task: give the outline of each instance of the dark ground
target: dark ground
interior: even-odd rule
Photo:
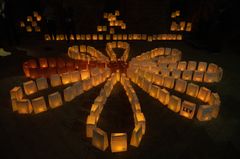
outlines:
[[[22,68],[22,63],[26,60],[33,57],[52,56],[66,56],[67,48],[67,42],[45,42],[41,40],[42,36],[22,36],[16,50],[13,46],[6,48],[14,54],[7,57],[0,57],[0,159],[40,159],[44,158],[48,159],[111,159],[109,158],[150,159],[168,158],[179,159],[198,159],[209,158],[213,159],[226,158],[239,158],[240,150],[240,119],[239,115],[240,107],[240,97],[239,93],[240,87],[240,79],[239,62],[240,58],[239,49],[239,32],[234,33],[236,25],[229,24],[233,29],[228,32],[216,32],[216,37],[209,31],[209,37],[214,37],[210,40],[202,34],[204,42],[208,41],[208,48],[199,43],[189,39],[179,42],[129,42],[131,47],[130,54],[130,58],[157,47],[169,47],[179,49],[183,51],[183,60],[189,60],[204,61],[216,63],[224,69],[224,75],[222,81],[215,86],[216,91],[220,94],[222,103],[218,118],[209,122],[200,122],[196,120],[188,120],[179,116],[166,108],[135,85],[134,86],[147,122],[146,133],[143,138],[139,148],[134,148],[129,146],[127,152],[112,154],[109,147],[104,153],[91,146],[91,141],[85,137],[85,124],[86,118],[89,113],[91,105],[99,93],[103,85],[98,86],[78,97],[71,102],[59,108],[38,115],[28,116],[24,116],[13,113],[11,109],[9,90],[27,80],[23,75]],[[121,9],[125,16],[129,32],[152,33],[166,31],[168,26],[166,22],[169,14],[169,2],[166,0],[162,0],[160,5],[160,0],[150,0],[147,4],[139,0],[132,0],[128,3],[123,5]],[[123,89],[120,84],[115,86],[104,108],[99,122],[99,126],[108,132],[110,138],[110,132],[130,132],[133,127],[133,118],[131,113],[130,105]],[[75,5],[77,17],[82,21],[75,26],[83,32],[87,34],[89,30],[94,30],[99,22],[104,10],[105,0],[103,4],[94,0],[78,1],[79,5]],[[77,44],[87,44],[93,46],[102,51],[105,51],[105,42],[78,42]],[[214,42],[214,49],[211,48],[211,40]],[[215,42],[220,37],[222,42]],[[77,1],[68,0],[70,4]],[[6,41],[2,36],[0,40]],[[224,17],[231,21],[228,17]]]

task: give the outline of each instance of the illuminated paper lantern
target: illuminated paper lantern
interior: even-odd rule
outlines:
[[[30,26],[26,26],[26,31],[28,32],[32,32],[32,27]]]
[[[99,34],[98,37],[99,40],[104,40],[103,35],[104,34]]]
[[[177,80],[176,81],[175,90],[179,92],[184,93],[186,90],[187,86],[187,82],[185,80],[179,79]]]
[[[53,68],[57,66],[56,60],[53,58],[48,58],[48,66],[51,68]]]
[[[175,11],[176,16],[180,16],[180,10],[176,10],[176,13]]]
[[[180,113],[180,115],[189,119],[192,119],[194,115],[196,107],[196,104],[188,101],[183,101]]]
[[[107,26],[102,26],[102,29],[105,33],[107,30]]]
[[[172,77],[164,77],[164,85],[163,83],[164,87],[171,89],[174,87],[175,79]]]
[[[186,70],[187,62],[186,61],[182,61],[178,63],[178,65],[177,69],[182,71]]]
[[[171,14],[171,18],[175,18],[176,16],[176,12],[172,12]]]
[[[216,72],[207,72],[204,74],[204,78],[203,81],[207,83],[211,83],[219,81],[218,80],[218,73]]]
[[[174,69],[172,73],[172,77],[176,79],[179,79],[181,76],[181,70]]]
[[[182,40],[182,35],[180,34],[178,34],[176,39],[178,40]]]
[[[37,88],[35,82],[31,80],[31,81],[24,82],[23,85],[24,90],[26,95],[30,95],[36,93],[37,92]]]
[[[115,16],[120,16],[120,14],[119,10],[115,10]]]
[[[86,35],[86,40],[88,40],[88,41],[92,39],[92,36],[89,34]]]
[[[142,129],[142,134],[145,134],[146,126],[146,122],[144,114],[140,112],[136,112],[135,114],[134,112],[134,117],[135,127],[139,125],[141,125]]]
[[[45,34],[44,37],[45,40],[47,41],[51,40],[51,36],[49,34]]]
[[[111,136],[111,151],[114,152],[120,152],[127,151],[127,134],[125,133],[112,133]]]
[[[211,90],[209,90],[209,89],[205,87],[201,87],[198,94],[197,98],[204,102],[209,102],[211,94]]]
[[[96,86],[100,84],[101,82],[102,84],[103,79],[101,74],[97,75],[96,75],[92,77],[91,78],[93,87],[94,86]]]
[[[31,22],[32,27],[36,27],[37,26],[37,22],[36,21],[32,21],[32,24]]]
[[[90,115],[92,115],[96,117],[96,121],[98,121],[101,110],[103,105],[102,106],[103,103],[96,102],[95,104],[95,101],[91,108],[90,113]]]
[[[110,28],[110,34],[115,34],[115,32],[114,28]]]
[[[169,99],[168,108],[173,111],[175,112],[179,112],[181,108],[181,98],[177,97],[178,96],[171,95]]]
[[[137,125],[134,129],[132,133],[130,144],[131,145],[135,147],[138,147],[142,139],[143,133],[142,134],[142,129],[141,125]]]
[[[36,17],[38,16],[38,12],[37,11],[33,11],[33,16]]]
[[[144,72],[144,77],[147,81],[152,82],[153,76],[154,75],[150,72]]]
[[[198,71],[203,72],[205,72],[207,67],[207,63],[205,62],[199,62],[198,67]]]
[[[35,114],[41,113],[42,112],[47,111],[46,103],[44,97],[43,96],[41,97],[36,98],[31,101],[32,102],[32,106]]]
[[[50,82],[52,87],[56,87],[62,85],[62,84],[61,80],[60,75],[56,74],[54,74],[50,76]]]
[[[20,23],[20,27],[23,28],[25,27],[25,24],[22,20]]]
[[[141,86],[143,89],[144,90],[147,92],[149,92],[149,91],[151,87],[152,83],[146,80],[143,80],[142,86]]]
[[[193,77],[193,81],[200,82],[202,82],[203,78],[204,72],[199,71],[195,71]]]
[[[81,34],[80,37],[81,40],[85,40],[86,38],[87,37],[83,34]]]
[[[39,26],[35,26],[34,28],[35,32],[41,32],[41,28]]]
[[[73,89],[75,89],[75,95],[77,96],[81,95],[84,91],[83,90],[83,85],[81,81],[77,82],[72,85]]]
[[[197,119],[200,121],[208,121],[212,119],[213,107],[212,105],[200,105],[197,113]]]
[[[160,96],[158,98],[160,102],[164,105],[167,105],[169,103],[169,99],[170,95],[168,91],[165,89],[160,89],[159,92],[158,96]]]
[[[75,40],[75,37],[72,33],[69,38],[72,42],[73,41]]]
[[[97,26],[97,30],[98,32],[102,32],[103,31],[103,27],[101,26]]]
[[[97,34],[93,34],[92,36],[92,40],[98,40],[98,35]]]
[[[193,72],[190,70],[186,70],[184,71],[183,71],[182,75],[182,79],[185,80],[192,80],[192,76]]]
[[[87,52],[87,48],[86,45],[80,45],[79,48],[80,48],[80,52]]]
[[[53,93],[49,95],[48,94],[48,99],[49,105],[51,108],[55,108],[61,106],[63,104],[61,94],[58,92],[54,92],[56,93]]]
[[[187,89],[186,94],[193,97],[197,97],[199,88],[199,86],[195,84],[191,83],[189,83],[187,87]]]
[[[96,126],[96,120],[95,116],[92,115],[88,115],[86,123],[86,137],[90,137],[89,138],[93,137],[93,130]]]
[[[106,35],[106,40],[111,40],[111,35],[109,34]]]
[[[141,39],[143,40],[147,40],[147,35],[146,34],[142,34]]]
[[[192,23],[190,22],[188,22],[186,27],[186,31],[189,32],[192,30]]]
[[[211,105],[219,105],[219,107],[221,103],[219,94],[217,93],[211,93],[209,103]]]
[[[117,36],[117,40],[122,40],[122,34],[118,34]]]
[[[68,72],[64,73],[61,75],[62,84],[66,85],[67,84],[71,83],[71,74]]]
[[[39,14],[36,18],[37,21],[41,21],[42,19],[42,18]]]
[[[164,69],[163,69],[160,71],[162,76],[166,77],[170,75],[170,71],[166,68]]]
[[[150,95],[155,98],[158,98],[158,93],[161,88],[155,85],[152,85],[150,89]]]
[[[48,67],[48,62],[46,58],[39,58],[39,64],[41,68],[45,68]]]
[[[84,91],[87,91],[91,89],[92,87],[92,80],[90,78],[82,81],[83,83],[83,87]]]
[[[89,79],[90,78],[90,74],[89,70],[81,70],[80,75],[81,73],[81,78],[82,80]]]
[[[21,114],[30,114],[32,111],[32,107],[31,103],[29,99],[20,99],[22,100],[18,100],[16,101],[17,109],[18,113]]]
[[[45,78],[38,78],[37,80],[36,78],[36,82],[38,90],[43,90],[48,88],[48,86],[47,79]]]
[[[81,40],[81,36],[78,34],[76,34],[76,40]]]
[[[194,71],[195,71],[197,66],[197,62],[195,61],[189,61],[188,63],[187,70]]]
[[[15,99],[19,100],[23,98],[23,91],[21,87],[14,87],[14,88],[10,90],[10,93],[11,99]]]
[[[116,38],[118,38],[116,34],[113,35],[113,40],[119,40]]]
[[[33,19],[32,16],[27,16],[27,22],[32,22]]]
[[[154,73],[152,82],[160,86],[163,86],[164,81],[164,77],[163,76],[158,74],[155,74]]]
[[[212,117],[214,118],[218,118],[217,117],[219,113],[220,105],[221,103],[220,98],[218,93],[212,93],[210,97],[210,101],[209,102],[211,106],[212,104],[213,108]]]
[[[172,72],[173,70],[177,68],[177,63],[170,63],[168,66],[168,70]]]
[[[108,140],[107,133],[102,130],[99,128],[94,128],[93,131],[92,141],[92,145],[99,149],[100,150],[105,151],[109,145],[108,142]]]
[[[218,71],[218,66],[216,64],[212,63],[211,63],[208,65],[207,72],[212,73],[214,73]]]
[[[141,112],[141,108],[140,104],[138,100],[132,100],[131,103],[132,109],[134,113]]]
[[[75,89],[73,87],[69,86],[70,87],[65,88],[63,92],[64,96],[64,101],[68,102],[72,101],[75,97]]]
[[[78,71],[72,71],[74,72],[70,72],[71,80],[72,83],[74,83],[78,81],[80,81],[81,77],[80,79],[80,72]]]
[[[185,29],[186,22],[185,21],[181,21],[180,24],[180,30],[182,31],[186,30]]]
[[[148,35],[147,41],[150,42],[152,42],[153,38],[151,35]]]
[[[170,29],[172,31],[176,31],[177,29],[177,23],[174,21],[172,21]]]
[[[95,76],[99,74],[100,73],[100,69],[97,67],[93,68],[90,70],[90,72],[91,76]]]

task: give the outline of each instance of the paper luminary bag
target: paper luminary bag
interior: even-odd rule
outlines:
[[[187,86],[187,82],[186,81],[181,79],[177,79],[176,81],[175,88],[176,91],[183,93],[186,91]]]
[[[58,92],[54,92],[56,93],[49,94],[48,97],[49,105],[51,108],[55,108],[61,106],[63,104],[61,94]]]
[[[107,133],[102,130],[99,128],[94,128],[93,131],[92,141],[92,145],[99,149],[103,151],[105,151],[109,145],[108,140]]]
[[[37,91],[37,87],[35,82],[31,80],[31,81],[24,82],[23,85],[24,90],[26,95],[30,95],[36,93]]]
[[[96,117],[92,115],[88,115],[86,123],[86,137],[87,137],[91,138],[93,135],[93,130],[96,126]]]
[[[138,126],[135,126],[134,130],[133,130],[131,138],[130,145],[137,147],[138,147],[142,139],[143,133],[142,134],[142,129],[141,125],[136,125]]]
[[[62,84],[61,80],[60,75],[56,74],[54,74],[50,76],[50,82],[52,87],[56,87],[62,85]]]
[[[43,90],[48,88],[48,84],[47,79],[42,77],[43,78],[40,78],[36,79],[36,82],[38,90]]]
[[[36,98],[32,99],[31,103],[32,101],[32,106],[35,114],[41,113],[42,112],[47,111],[46,103],[44,97],[40,97]]]
[[[127,134],[125,133],[112,133],[111,136],[111,151],[114,152],[120,152],[127,151]]]
[[[195,113],[196,105],[197,104],[187,101],[183,101],[181,108],[180,115],[185,117],[189,119],[192,119]]]
[[[187,86],[187,89],[186,94],[193,97],[197,97],[199,89],[199,86],[195,84],[191,83],[190,82]]]
[[[181,98],[177,97],[178,96],[171,95],[169,100],[168,107],[169,109],[175,112],[179,112],[181,108]]]

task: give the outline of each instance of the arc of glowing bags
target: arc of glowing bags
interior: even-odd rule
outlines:
[[[70,102],[76,97],[105,81],[105,85],[101,90],[99,95],[94,101],[86,121],[86,136],[92,139],[92,145],[101,150],[106,150],[109,145],[107,132],[97,127],[97,124],[104,105],[114,86],[118,81],[122,84],[130,101],[135,123],[131,138],[130,145],[137,147],[139,146],[146,129],[146,119],[141,111],[141,107],[137,96],[131,84],[133,82],[154,98],[158,99],[164,106],[186,118],[191,119],[195,116],[200,121],[208,121],[218,116],[221,101],[218,94],[203,86],[199,86],[197,83],[213,83],[218,82],[222,79],[223,72],[222,68],[213,63],[207,64],[206,62],[186,61],[181,61],[182,52],[180,50],[168,48],[156,48],[131,59],[127,64],[130,48],[130,46],[127,42],[115,42],[107,43],[106,50],[109,58],[99,51],[90,46],[82,45],[69,47],[68,52],[69,58],[39,58],[38,60],[32,59],[24,62],[23,69],[26,77],[32,78],[30,81],[24,82],[22,86],[17,86],[10,90],[13,111],[22,114],[36,114],[44,112],[50,109],[54,109],[62,105],[66,102]],[[112,152],[119,152],[127,150],[127,133],[111,133],[110,146]],[[44,91],[52,87],[59,88],[60,91],[52,92],[46,96],[42,96],[31,99],[31,95],[35,94],[40,91]],[[198,105],[192,101],[184,100],[170,90],[192,97],[204,104]],[[113,49],[120,48],[124,49],[123,55],[118,59]]]

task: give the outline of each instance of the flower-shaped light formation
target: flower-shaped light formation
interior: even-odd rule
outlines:
[[[61,106],[65,102],[69,102],[86,91],[104,82],[105,84],[100,93],[94,101],[86,121],[86,136],[92,139],[92,145],[103,151],[110,145],[112,152],[119,152],[127,150],[127,133],[123,132],[115,133],[111,133],[110,143],[108,140],[108,133],[96,126],[105,103],[116,83],[120,82],[124,88],[130,102],[133,113],[135,126],[132,131],[130,145],[138,147],[145,132],[146,128],[146,120],[142,112],[138,97],[131,84],[133,82],[145,91],[151,96],[159,100],[164,106],[186,118],[191,119],[196,116],[199,121],[208,121],[218,116],[220,104],[220,98],[218,94],[213,92],[204,86],[199,86],[198,83],[209,83],[218,82],[222,79],[223,70],[215,64],[211,63],[191,61],[181,61],[181,51],[177,49],[165,48],[156,48],[150,51],[143,53],[127,62],[129,54],[130,47],[128,43],[119,41],[107,43],[106,50],[109,58],[99,51],[90,46],[83,45],[77,46],[73,46],[68,49],[68,55],[71,59],[57,58],[40,58],[37,65],[36,60],[28,60],[23,65],[25,75],[36,80],[32,80],[23,83],[23,90],[21,86],[14,87],[10,92],[12,101],[13,110],[21,114],[39,113]],[[58,91],[52,93],[45,97],[43,96],[32,99],[30,99],[31,95],[49,88],[50,87],[57,87],[61,86],[62,92]],[[124,49],[123,55],[118,59],[113,48],[120,48]],[[196,100],[192,101],[182,99],[181,97],[185,97],[191,99],[196,98]],[[48,98],[48,103],[44,100]]]

